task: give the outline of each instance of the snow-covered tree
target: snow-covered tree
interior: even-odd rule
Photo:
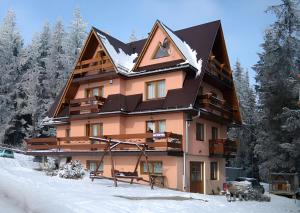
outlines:
[[[132,30],[132,31],[129,38],[129,42],[134,42],[138,40],[137,38],[134,30]]]
[[[3,142],[5,132],[10,126],[9,122],[13,118],[16,113],[17,108],[17,104],[16,100],[17,96],[15,89],[16,85],[19,81],[22,75],[22,70],[20,66],[20,59],[21,53],[23,49],[23,41],[17,28],[16,23],[16,17],[14,11],[9,10],[3,22],[0,27],[0,86],[0,123],[1,127],[0,132],[0,143]]]
[[[72,69],[74,65],[75,61],[79,55],[81,49],[87,34],[86,27],[87,29],[87,23],[82,19],[79,8],[75,8],[73,16],[73,19],[69,27],[69,30],[67,42],[68,49],[67,47],[68,52],[67,52],[69,57],[70,67]]]
[[[62,23],[59,19],[54,26],[53,34],[51,40],[50,47],[50,55],[47,66],[47,71],[49,74],[49,78],[51,79],[50,84],[51,92],[51,96],[53,100],[55,99],[65,84],[70,72],[68,65],[69,64],[67,59],[66,46],[66,34]]]
[[[236,166],[244,168],[247,175],[257,177],[257,165],[255,161],[254,151],[255,139],[254,135],[256,120],[256,109],[255,94],[253,89],[250,84],[249,80],[249,76],[248,72],[243,69],[239,61],[237,60],[234,70],[234,81],[239,103],[240,110],[242,117],[243,124],[241,126],[232,128],[229,131],[229,135],[231,138],[238,139],[240,143],[237,155],[233,163]]]
[[[299,162],[299,139],[298,129],[289,127],[290,121],[295,121],[294,117],[299,109],[296,104],[298,99],[297,95],[299,86],[296,79],[296,75],[300,70],[300,36],[299,32],[300,28],[300,20],[299,3],[295,0],[283,0],[281,4],[269,7],[268,11],[274,13],[277,19],[266,31],[263,45],[262,43],[263,52],[259,54],[259,61],[254,67],[256,74],[257,85],[256,87],[259,99],[259,120],[257,128],[257,144],[254,151],[259,155],[260,163],[260,173],[263,177],[267,178],[269,171],[300,171]],[[296,122],[291,126],[296,126]],[[294,153],[298,149],[297,155]]]

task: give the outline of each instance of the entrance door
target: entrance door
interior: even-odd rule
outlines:
[[[190,162],[190,192],[201,193],[203,194],[204,192],[204,173],[203,175],[204,167],[204,163],[202,162]]]

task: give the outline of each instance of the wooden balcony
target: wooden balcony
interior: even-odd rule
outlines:
[[[228,139],[218,139],[214,140],[209,140],[209,155],[212,157],[233,157],[236,155],[237,151],[237,141],[233,141]]]
[[[200,106],[208,111],[213,113],[217,113],[221,116],[227,119],[231,119],[233,116],[233,108],[229,105],[227,104],[225,100],[218,99],[217,97],[214,97],[212,93],[209,93],[199,96],[198,100],[198,104],[200,104]]]
[[[94,113],[99,112],[105,101],[105,98],[98,96],[93,96],[93,97],[77,99],[70,100],[69,111],[70,115],[79,114],[90,113]]]
[[[80,137],[63,137],[37,138],[27,139],[27,150],[30,151],[44,150],[55,151],[92,151],[104,151],[106,144],[98,142],[92,140],[87,136]],[[174,133],[166,132],[164,133],[152,133],[132,134],[110,135],[106,135],[102,138],[110,138],[114,140],[118,140],[122,141],[139,143],[147,145],[147,150],[156,151],[182,151],[182,136]],[[134,151],[138,149],[123,145],[119,145],[117,151]]]
[[[232,71],[227,68],[226,68],[225,64],[220,63],[214,56],[211,56],[207,67],[207,74],[212,78],[215,80],[217,80],[222,83],[229,87],[232,87],[233,83],[232,76]],[[216,84],[217,86],[217,83]]]
[[[101,56],[103,57],[94,58],[86,60],[79,62],[78,63],[74,71],[74,74],[82,74],[88,72],[93,72],[97,71],[102,72],[109,70],[113,70],[113,66],[108,57],[106,56]]]

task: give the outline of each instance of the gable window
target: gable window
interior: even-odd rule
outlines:
[[[147,82],[146,85],[146,99],[151,99],[162,98],[166,96],[165,81],[166,80],[160,80],[158,81]]]
[[[99,124],[87,124],[86,127],[86,136],[90,136],[95,137],[103,135],[103,124],[101,123],[97,123]]]
[[[163,165],[162,161],[149,161],[148,164],[150,172],[150,173],[155,174],[162,174],[163,172]],[[147,165],[145,161],[142,161],[140,165],[141,170],[141,174],[147,174],[148,172]]]
[[[86,89],[86,95],[87,99],[89,97],[99,96],[103,97],[104,95],[104,93],[103,86],[98,87],[90,88]]]
[[[169,52],[170,46],[169,41],[166,37],[162,43],[160,41],[159,44],[153,57],[153,59],[157,59],[169,56]]]
[[[210,139],[214,140],[218,139],[218,128],[214,127],[212,127],[212,138]]]
[[[164,120],[159,120],[157,121],[147,121],[146,124],[146,132],[161,133],[165,132],[166,128],[166,121]]]
[[[210,165],[210,171],[211,169],[210,173],[212,174],[210,174],[211,178],[211,180],[217,180],[218,178],[218,162],[211,162]]]
[[[200,141],[204,141],[204,124],[200,123],[196,123],[196,140]]]

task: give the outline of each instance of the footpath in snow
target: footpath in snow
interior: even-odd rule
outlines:
[[[33,170],[32,158],[24,155],[16,154],[16,159],[12,159],[0,158],[0,212],[11,213],[28,212],[45,213],[56,212],[54,213],[83,212],[140,212],[180,212],[231,213],[282,213],[286,212],[293,213],[300,213],[300,202],[279,196],[271,195],[271,202],[239,201],[229,203],[224,196],[200,195],[202,194],[180,192],[166,189],[156,188],[152,191],[149,186],[133,184],[120,183],[117,188],[113,187],[112,181],[106,180],[96,180],[92,182],[87,178],[80,180],[68,180],[57,177],[50,177],[41,172]]]

